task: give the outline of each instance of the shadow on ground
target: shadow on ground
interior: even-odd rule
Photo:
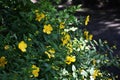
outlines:
[[[88,8],[84,8],[82,9],[75,14],[77,16],[81,16],[79,15],[85,16],[90,15],[91,17],[90,16],[90,21],[87,27],[86,27],[88,30],[89,31],[94,35],[94,39],[96,40],[100,39],[105,40],[107,40],[110,45],[110,46],[115,45],[118,47],[116,48],[118,49],[114,50],[114,54],[119,54],[120,56],[120,17],[119,13],[120,15],[120,10],[118,9],[113,9],[115,8],[111,9],[101,9],[93,10]]]

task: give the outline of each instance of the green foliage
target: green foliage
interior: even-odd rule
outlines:
[[[67,9],[60,11],[57,10],[52,4],[49,0],[41,0],[35,3],[30,2],[32,1],[26,0],[4,0],[0,1],[1,8],[0,17],[1,22],[0,25],[0,80],[77,80],[84,79],[88,80],[103,79],[103,80],[114,79],[114,75],[113,75],[106,70],[106,71],[100,70],[104,66],[108,66],[117,65],[119,68],[119,58],[115,59],[112,55],[109,58],[109,53],[113,53],[110,47],[106,44],[105,45],[102,41],[96,42],[95,40],[87,39],[86,38],[82,29],[78,29],[80,25],[81,25],[85,24],[80,22],[84,22],[83,18],[79,20],[73,15],[77,8],[80,8],[78,7],[70,7]]]

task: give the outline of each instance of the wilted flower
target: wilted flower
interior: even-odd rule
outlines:
[[[0,67],[4,67],[5,65],[6,64],[7,64],[6,58],[3,56],[0,58]]]
[[[6,50],[8,50],[10,48],[9,45],[5,45],[4,48]]]
[[[22,41],[18,44],[18,48],[23,52],[26,52],[27,44],[23,41]]]

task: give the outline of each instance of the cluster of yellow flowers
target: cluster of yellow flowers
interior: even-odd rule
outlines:
[[[85,20],[85,25],[87,26],[89,22],[90,18],[90,16],[88,15]]]
[[[67,56],[65,62],[65,63],[69,65],[70,63],[71,65],[71,63],[76,61],[76,57],[71,55],[69,56]]]
[[[39,75],[40,68],[35,65],[32,65],[32,70],[33,68],[32,73],[32,74],[34,77],[38,77]],[[32,76],[31,75],[31,77],[32,77]]]
[[[5,65],[6,64],[7,64],[6,58],[3,56],[0,58],[0,67],[4,67]]]
[[[22,41],[18,44],[18,48],[23,52],[26,52],[27,44],[23,41]]]
[[[49,23],[48,25],[44,25],[44,27],[43,32],[47,34],[51,34],[51,31],[53,31],[53,29],[51,25]]]
[[[49,50],[45,51],[45,54],[47,54],[48,58],[52,58],[56,56],[54,55],[55,53],[55,49],[50,47],[51,46],[47,46],[47,49]]]
[[[43,13],[39,13],[39,11],[38,10],[34,11],[36,12],[36,19],[34,19],[40,22],[43,18],[45,18],[45,15]]]
[[[63,38],[62,36],[61,40],[64,46],[65,45],[70,41],[70,35],[68,33],[64,33],[63,31]]]
[[[93,35],[91,33],[90,35],[88,31],[84,31],[84,35],[87,41],[88,40],[92,40],[93,39]]]

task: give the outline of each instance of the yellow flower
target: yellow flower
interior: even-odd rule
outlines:
[[[53,49],[51,49],[47,51],[53,54],[55,53],[55,50],[52,48]]]
[[[63,45],[67,44],[70,40],[70,35],[69,34],[65,34],[63,38],[61,40],[63,43]]]
[[[93,39],[93,35],[91,33],[90,36],[88,31],[84,31],[84,35],[87,41],[88,40],[92,40]]]
[[[51,56],[50,53],[49,54],[46,50],[45,53],[46,55],[47,53],[48,58],[54,57],[55,56]]]
[[[45,54],[47,54],[48,58],[52,58],[55,57],[54,52],[55,54],[55,50],[52,48],[47,51],[45,51]]]
[[[3,56],[0,58],[0,67],[4,67],[5,65],[6,64],[7,64],[6,58]]]
[[[92,40],[93,39],[93,35],[91,33],[89,36],[89,40]]]
[[[76,57],[71,55],[72,56],[67,56],[65,61],[67,65],[68,63],[68,65],[71,64],[71,62],[75,62],[76,61]]]
[[[70,35],[68,34],[66,34],[64,38],[69,41],[70,39]]]
[[[32,73],[34,77],[38,77],[39,75],[40,68],[35,65],[32,65],[32,70],[33,68]]]
[[[68,40],[62,40],[63,45],[67,44],[68,42]]]
[[[85,20],[85,24],[87,27],[89,20],[90,16],[88,15]]]
[[[43,32],[47,34],[51,34],[51,32],[53,29],[51,25],[49,23],[48,25],[44,25],[44,27]]]
[[[61,22],[59,27],[60,29],[64,29],[65,25],[64,27],[64,22]]]
[[[100,70],[94,70],[93,74],[92,75],[92,76],[94,79],[95,80],[97,76],[102,76],[102,73],[100,73]]]
[[[45,15],[42,13],[38,13],[37,11],[36,16],[36,20],[40,22],[44,17],[45,19]]]
[[[4,48],[6,50],[8,50],[10,48],[9,45],[5,45]]]
[[[88,34],[89,32],[88,31],[84,31],[84,35],[86,39],[87,41],[89,36]]]
[[[18,44],[18,48],[23,52],[26,52],[27,44],[23,41],[22,41]]]
[[[84,36],[87,36],[89,32],[88,31],[84,31]]]

